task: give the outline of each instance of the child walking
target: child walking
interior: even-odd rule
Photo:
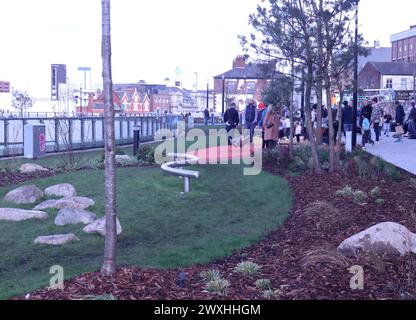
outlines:
[[[374,147],[374,142],[371,137],[371,127],[369,119],[366,117],[365,117],[362,124],[363,129],[362,144],[363,149],[365,150],[365,144],[368,143],[372,144]]]

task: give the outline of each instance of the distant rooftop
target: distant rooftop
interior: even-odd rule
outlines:
[[[402,62],[368,62],[371,64],[383,75],[412,75],[415,73],[416,69],[416,63]]]
[[[368,48],[370,49],[370,53],[367,57],[361,56],[359,56],[358,60],[359,68],[362,69],[367,62],[391,62],[392,52],[392,51],[391,47],[371,47],[373,48]]]
[[[405,31],[401,32],[391,35],[391,42],[399,41],[405,39],[413,37],[416,37],[416,25],[412,25],[414,26],[410,26],[410,29]]]
[[[224,79],[271,79],[276,71],[276,63],[272,61],[268,63],[246,63],[246,58],[243,56],[238,56],[233,62],[233,68],[226,72],[218,75],[213,78],[216,79],[222,79],[224,76]]]

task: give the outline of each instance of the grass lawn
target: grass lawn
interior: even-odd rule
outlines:
[[[201,173],[200,179],[192,181],[190,194],[180,195],[184,182],[178,178],[164,174],[159,168],[126,168],[117,170],[118,182],[118,215],[124,230],[118,241],[118,263],[141,267],[168,268],[182,267],[200,263],[205,263],[227,255],[258,240],[272,230],[278,227],[287,216],[291,206],[291,192],[285,180],[264,172],[257,176],[243,176],[243,166],[214,166],[198,166]],[[65,279],[84,272],[99,270],[103,259],[104,239],[97,235],[87,235],[82,232],[83,225],[60,227],[54,225],[55,211],[51,210],[49,219],[45,221],[29,221],[16,223],[0,221],[0,299],[26,293],[40,287],[48,287],[50,276],[49,271],[51,266],[60,265],[64,267]],[[56,183],[69,182],[75,186],[79,195],[93,198],[97,202],[91,211],[102,217],[104,213],[103,171],[83,171],[58,175],[50,178],[31,181],[25,184],[34,184],[43,189]],[[81,242],[60,247],[34,246],[33,241],[37,236],[73,232],[80,238]],[[17,186],[0,188],[0,207],[11,207],[2,201],[6,193]],[[32,208],[33,206],[21,206],[21,208]]]

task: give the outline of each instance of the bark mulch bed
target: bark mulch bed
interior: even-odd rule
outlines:
[[[299,177],[288,179],[294,193],[294,204],[291,215],[279,229],[273,232],[260,242],[238,252],[229,257],[204,265],[198,265],[179,270],[159,270],[134,268],[128,266],[120,267],[113,278],[104,278],[97,272],[84,274],[66,281],[64,291],[44,289],[32,293],[30,299],[81,299],[96,295],[112,294],[118,299],[236,299],[251,300],[264,299],[262,293],[255,285],[256,280],[262,278],[270,279],[274,290],[278,290],[274,299],[411,299],[416,297],[416,255],[409,255],[405,257],[370,254],[356,258],[345,258],[336,254],[335,250],[340,243],[350,236],[381,222],[391,221],[399,223],[416,232],[416,190],[411,186],[408,174],[400,181],[360,179],[351,172],[338,172],[333,174],[326,173],[320,176],[305,174]],[[381,193],[380,198],[386,199],[384,205],[376,204],[374,200],[369,200],[365,203],[357,204],[335,196],[335,192],[347,185],[369,193],[376,185],[380,187]],[[222,277],[230,282],[227,296],[219,296],[204,292],[204,281],[200,278],[199,273],[211,269],[218,269]],[[332,217],[327,214],[307,214],[304,209],[317,200],[329,202],[339,211],[333,222],[328,220]],[[365,277],[364,290],[352,290],[350,286],[351,274],[348,269],[355,264],[364,267]],[[240,262],[250,260],[262,266],[260,273],[256,276],[248,276],[235,273],[234,268]],[[182,288],[178,283],[178,275],[181,271],[187,274]]]

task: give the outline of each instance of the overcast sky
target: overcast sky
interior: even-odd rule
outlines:
[[[175,80],[175,70],[180,66],[185,87],[192,89],[197,75],[199,89],[204,89],[209,78],[212,86],[212,77],[231,68],[233,58],[242,52],[237,35],[242,34],[249,34],[251,29],[248,23],[248,16],[262,0],[112,0],[112,11],[113,82],[137,82],[142,79],[149,83],[164,83],[165,77]],[[12,87],[28,90],[34,97],[48,96],[50,89],[50,64],[61,63],[67,65],[70,82],[80,84],[82,75],[77,71],[77,67],[92,67],[92,83],[101,82],[101,0],[0,0],[0,24],[1,36],[0,59],[0,80],[12,81]],[[360,0],[360,30],[371,45],[378,38],[383,46],[390,46],[390,34],[406,30],[416,22],[415,10],[416,4],[414,0]]]

